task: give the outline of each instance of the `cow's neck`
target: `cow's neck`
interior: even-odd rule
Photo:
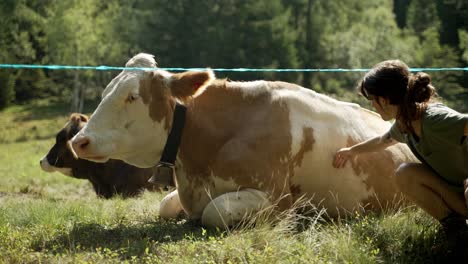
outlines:
[[[213,158],[216,156],[217,151],[232,137],[235,132],[241,130],[240,126],[239,117],[233,116],[234,112],[239,112],[235,106],[231,106],[232,102],[236,103],[242,100],[242,92],[238,89],[231,89],[226,86],[230,83],[223,80],[215,80],[212,84],[207,87],[204,92],[187,103],[187,112],[186,121],[179,151],[179,157],[184,171],[191,174],[197,174],[207,172],[199,170],[208,170]]]
[[[81,179],[87,179],[91,180],[93,179],[104,172],[105,167],[104,163],[97,163],[82,159],[78,159],[76,162],[76,166],[72,166],[72,171],[73,177]]]

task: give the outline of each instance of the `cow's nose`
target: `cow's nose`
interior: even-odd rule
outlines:
[[[87,146],[91,143],[90,138],[85,136],[79,136],[72,141],[72,147],[78,156],[86,151]]]

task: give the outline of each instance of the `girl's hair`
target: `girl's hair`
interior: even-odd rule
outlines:
[[[407,65],[403,62],[399,60],[388,60],[379,63],[372,68],[364,77],[357,88],[363,96],[370,100],[374,97],[382,97],[389,100],[390,104],[398,106],[397,120],[400,128],[406,132],[414,132],[411,122],[420,118],[427,107],[428,103],[432,101],[437,95],[435,88],[431,85],[431,77],[427,74],[423,72],[419,72],[415,74],[411,74]]]

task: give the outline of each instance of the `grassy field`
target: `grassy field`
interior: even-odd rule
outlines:
[[[88,181],[74,179],[57,173],[48,174],[40,170],[39,161],[53,143],[55,134],[67,120],[67,106],[59,103],[40,101],[26,106],[15,106],[0,112],[0,122],[2,127],[0,131],[0,263],[269,263],[446,263],[444,254],[445,242],[436,222],[416,208],[410,207],[378,215],[355,215],[333,222],[323,220],[319,214],[306,216],[290,213],[281,216],[273,223],[267,221],[258,223],[253,227],[224,231],[203,229],[198,223],[182,219],[175,221],[164,221],[158,217],[159,202],[165,194],[147,192],[137,198],[123,199],[119,197],[108,200],[97,199]]]

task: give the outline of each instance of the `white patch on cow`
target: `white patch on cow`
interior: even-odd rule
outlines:
[[[49,162],[48,161],[46,156],[44,156],[40,161],[40,165],[43,170],[47,172],[53,172],[55,171],[55,167],[51,166]]]
[[[44,156],[40,161],[40,165],[42,169],[46,172],[54,172],[56,171],[61,173],[67,176],[73,176],[72,169],[70,168],[61,168],[50,165],[50,164],[48,161],[46,156]]]
[[[126,63],[125,67],[138,67],[149,68],[153,68],[157,67],[157,64],[154,58],[154,55],[149,54],[145,53],[139,53],[133,57]]]
[[[232,178],[228,180],[225,180],[215,176],[212,171],[210,178],[213,185],[217,192],[215,195],[217,195],[221,193],[224,193],[234,191],[238,189],[240,187],[239,186]]]
[[[267,82],[262,80],[261,80],[256,81],[242,82],[237,82],[233,81],[229,82],[229,87],[233,88],[234,89],[241,89],[243,97],[255,97],[261,94],[266,93],[267,93],[270,88]]]
[[[300,186],[302,192],[312,196],[319,201],[325,199],[322,205],[328,208],[342,208],[346,210],[356,209],[356,204],[374,195],[374,191],[364,183],[368,176],[363,173],[356,175],[349,163],[342,169],[337,169],[332,166],[332,162],[334,155],[338,149],[346,145],[348,136],[354,137],[358,140],[365,140],[358,135],[364,133],[369,137],[376,136],[378,132],[368,132],[368,125],[364,123],[359,105],[341,102],[309,90],[273,90],[274,100],[282,100],[287,103],[290,113],[292,141],[292,155],[296,155],[301,149],[301,144],[304,138],[304,128],[312,128],[314,141],[311,151],[305,153],[303,161],[311,160],[315,162],[303,162],[301,167],[295,169],[295,175],[292,180],[292,184]],[[380,130],[385,131],[385,124],[378,123]],[[351,127],[355,131],[350,131]]]
[[[58,168],[56,167],[55,169],[56,171],[61,173],[67,176],[69,176],[73,177],[72,169],[70,168]]]
[[[156,68],[157,64],[155,60],[153,55],[144,53],[140,53],[135,56],[128,61],[125,66],[133,68],[133,67],[152,68]],[[146,72],[148,71],[145,71],[123,70],[119,75],[118,75],[114,78],[111,81],[106,87],[102,93],[102,98],[103,98],[109,94],[121,80],[123,78],[129,74],[140,75]]]
[[[116,84],[117,83],[118,83],[120,79],[123,75],[124,72],[121,72],[120,74],[113,78],[109,84],[106,87],[103,91],[101,95],[101,99],[105,98],[110,92],[112,90],[113,90]]]
[[[262,209],[272,205],[268,194],[258,190],[257,189],[249,189],[244,189],[234,192],[225,193],[212,200],[204,209],[201,220],[203,225],[209,227],[223,227],[227,228],[232,226],[249,215],[254,215]]]
[[[180,202],[180,200],[177,189],[167,195],[161,200],[160,204],[159,213],[160,217],[165,218],[175,218],[179,216],[184,211]]]

